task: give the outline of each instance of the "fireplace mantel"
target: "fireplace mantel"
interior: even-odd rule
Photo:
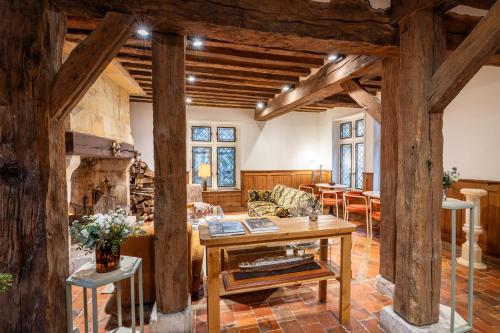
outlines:
[[[67,131],[65,134],[66,138],[66,155],[75,155],[86,158],[110,158],[127,159],[134,158],[136,153],[133,145],[126,143],[119,143],[114,140],[83,133],[71,131]],[[118,143],[120,147],[119,152],[114,153],[113,145],[116,147]]]

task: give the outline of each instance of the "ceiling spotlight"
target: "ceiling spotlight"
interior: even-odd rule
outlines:
[[[187,97],[186,96],[185,101],[187,104],[191,104],[192,102],[192,98],[191,97]]]
[[[281,92],[284,93],[294,90],[295,86],[292,84],[287,84],[282,87]]]
[[[193,75],[188,75],[187,77],[187,81],[190,83],[194,83],[196,81],[196,77]]]
[[[136,32],[138,35],[144,38],[149,36],[150,35],[150,31],[146,28],[145,27],[141,27],[137,29]]]
[[[342,60],[345,56],[344,55],[339,53],[334,53],[336,54],[329,54],[327,58],[328,61],[333,62],[338,62]]]
[[[192,41],[192,46],[196,48],[200,48],[203,47],[203,40],[199,38],[194,38]]]
[[[256,108],[260,110],[264,109],[265,107],[265,103],[263,102],[257,102],[256,104]]]

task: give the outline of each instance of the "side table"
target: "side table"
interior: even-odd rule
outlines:
[[[473,326],[473,288],[474,284],[473,282],[474,276],[473,274],[474,270],[473,259],[474,244],[472,243],[469,248],[469,261],[468,284],[468,293],[467,297],[468,309],[467,324],[455,328],[455,310],[456,306],[455,302],[456,286],[456,267],[457,263],[456,256],[456,210],[469,209],[470,218],[470,222],[469,226],[470,230],[470,235],[473,235],[474,229],[474,206],[472,203],[460,200],[447,198],[449,199],[442,202],[442,208],[445,209],[451,210],[452,216],[452,229],[451,252],[451,263],[452,267],[451,276],[451,286],[450,305],[451,309],[450,326],[450,332],[455,333],[459,332],[460,333],[471,331]]]
[[[115,333],[136,332],[135,323],[135,304],[134,277],[138,271],[138,287],[140,326],[140,332],[143,333],[144,329],[143,292],[142,281],[142,259],[137,257],[121,256],[119,269],[106,273],[96,273],[95,263],[88,263],[83,265],[66,280],[66,300],[68,328],[68,333],[73,333],[72,312],[72,297],[71,286],[78,286],[83,288],[83,297],[85,328],[85,333],[88,333],[87,288],[92,289],[92,333],[98,333],[97,288],[117,281],[117,298],[118,328],[111,331]],[[121,285],[119,281],[130,278],[131,288],[131,329],[122,327]]]

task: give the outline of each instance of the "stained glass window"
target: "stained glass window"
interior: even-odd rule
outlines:
[[[193,184],[202,184],[203,182],[202,178],[198,176],[198,168],[200,164],[211,164],[212,156],[212,147],[198,147],[194,146],[196,147],[192,147],[192,172]],[[211,188],[211,177],[207,177],[207,186]]]
[[[217,167],[218,171],[217,180],[217,187],[234,187],[236,183],[235,174],[235,147],[217,147]]]
[[[211,140],[211,127],[207,126],[192,126],[191,129],[191,133],[192,141],[203,142],[210,142]]]
[[[358,189],[362,189],[363,185],[364,160],[364,144],[362,143],[356,143],[355,147],[356,153],[356,159],[355,182],[355,187]]]
[[[360,137],[364,136],[364,129],[365,131],[364,124],[364,120],[362,119],[358,119],[360,120],[356,120],[355,125],[355,133],[356,137]]]
[[[346,185],[350,187],[351,185],[351,177],[352,155],[352,145],[350,144],[341,144],[340,147],[340,178],[341,184]]]
[[[217,127],[217,140],[220,142],[235,142],[236,140],[236,128],[234,127]]]
[[[340,137],[341,139],[350,138],[352,137],[352,124],[351,122],[347,122],[345,123],[341,123],[340,126]]]

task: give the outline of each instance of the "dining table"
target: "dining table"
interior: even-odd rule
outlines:
[[[364,191],[363,194],[364,195],[369,198],[371,199],[372,198],[380,199],[380,191]]]
[[[320,183],[316,183],[315,186],[319,188],[337,189],[339,189],[344,190],[349,188],[349,186],[348,185],[338,184]]]

